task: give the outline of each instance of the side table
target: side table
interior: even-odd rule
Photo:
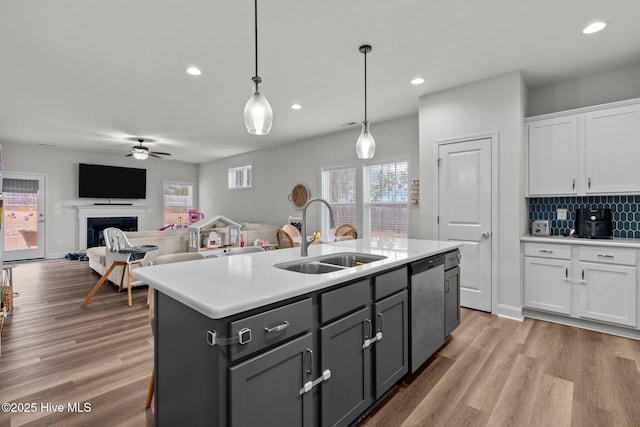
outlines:
[[[4,306],[6,310],[6,317],[8,318],[12,317],[13,305],[14,292],[13,291],[13,269],[18,265],[14,263],[3,262],[2,271],[2,275],[0,287],[2,288],[2,301]]]

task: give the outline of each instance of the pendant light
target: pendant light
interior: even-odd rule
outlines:
[[[370,159],[374,157],[375,149],[375,141],[370,132],[370,124],[367,119],[367,70],[366,55],[371,52],[372,48],[370,45],[363,45],[359,47],[359,52],[364,53],[364,111],[365,113],[362,125],[362,131],[357,140],[356,147],[356,154],[359,159]]]
[[[258,53],[257,0],[254,0],[255,16],[255,75],[252,79],[254,86],[253,93],[246,105],[244,111],[244,122],[248,132],[254,135],[265,135],[269,133],[272,125],[273,113],[270,105],[266,98],[260,91],[260,85],[262,80],[258,75]]]

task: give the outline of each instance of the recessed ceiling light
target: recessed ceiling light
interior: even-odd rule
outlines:
[[[419,85],[424,83],[424,79],[420,77],[417,77],[413,79],[409,82],[413,85]]]
[[[596,21],[591,23],[582,30],[583,35],[584,34],[592,34],[598,32],[602,30],[607,26],[607,22],[603,21]]]
[[[186,72],[190,75],[194,76],[198,76],[202,74],[201,70],[198,68],[193,66],[186,68]]]
[[[303,107],[299,104],[295,103],[291,105],[290,104],[290,108],[294,110],[299,110]]]

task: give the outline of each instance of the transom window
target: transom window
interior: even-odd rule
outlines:
[[[231,189],[252,188],[252,165],[244,165],[246,166],[237,167],[228,169],[228,188]]]

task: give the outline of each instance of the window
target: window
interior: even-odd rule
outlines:
[[[408,162],[403,161],[366,166],[364,175],[365,185],[364,209],[365,213],[365,224],[370,232],[370,237],[407,237],[408,231],[408,205],[409,197],[408,174]]]
[[[329,201],[333,209],[335,225],[348,224],[354,225],[363,237],[408,237],[409,193],[409,178],[408,163],[407,159],[383,161],[379,163],[359,163],[322,168],[321,172],[322,180],[322,197]],[[333,234],[329,227],[328,215],[322,210],[323,234]]]
[[[178,227],[186,227],[189,223],[189,210],[193,209],[193,183],[175,182],[165,182],[163,194],[164,196],[164,221],[166,225],[170,224],[174,224]]]
[[[355,226],[357,224],[356,217],[356,167],[348,167],[346,168],[341,168],[325,170],[322,173],[322,179],[323,197],[331,204],[334,215],[335,225],[347,224],[351,224]]]
[[[233,168],[228,169],[228,189],[252,188],[252,164],[244,166]]]

